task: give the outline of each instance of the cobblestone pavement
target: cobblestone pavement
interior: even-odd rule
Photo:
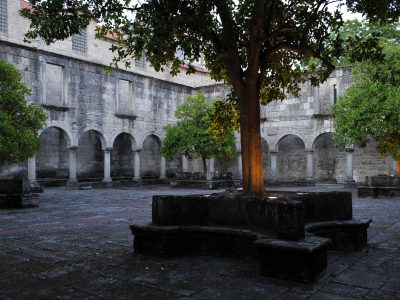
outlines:
[[[369,230],[369,246],[361,252],[348,252],[330,251],[328,255],[329,265],[326,272],[313,284],[299,284],[259,276],[255,262],[219,257],[185,257],[174,259],[164,259],[134,255],[132,245],[132,237],[128,225],[132,223],[150,222],[151,216],[151,196],[155,194],[197,194],[205,191],[190,189],[171,189],[167,187],[145,186],[143,187],[82,190],[71,190],[64,188],[47,188],[40,198],[40,208],[17,210],[0,210],[0,299],[215,299],[344,299],[400,299],[400,199],[359,199],[354,196],[353,207],[355,217],[373,217],[373,222]],[[322,186],[288,188],[302,191],[313,190],[344,190],[339,184]]]

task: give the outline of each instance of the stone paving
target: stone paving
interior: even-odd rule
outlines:
[[[188,257],[164,259],[134,255],[132,245],[133,238],[128,227],[132,223],[145,223],[151,221],[151,196],[155,194],[194,194],[211,192],[192,189],[172,189],[160,186],[80,190],[71,190],[64,188],[47,188],[40,198],[40,208],[17,210],[0,210],[0,299],[283,299],[287,300],[294,299],[400,299],[400,199],[385,199],[353,198],[354,217],[373,217],[373,222],[369,230],[369,246],[361,252],[350,252],[328,251],[329,265],[327,271],[313,284],[301,284],[259,276],[255,262],[244,259],[231,259],[220,257]],[[312,190],[345,190],[339,185],[324,185],[312,187],[283,188],[303,191]]]

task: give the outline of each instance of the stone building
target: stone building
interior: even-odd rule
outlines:
[[[187,96],[201,90],[209,97],[225,97],[228,91],[227,87],[212,81],[199,61],[196,74],[188,76],[184,74],[184,66],[178,76],[172,77],[168,71],[157,73],[147,63],[145,59],[135,61],[129,69],[105,71],[113,56],[108,47],[115,42],[111,37],[95,39],[96,21],[92,21],[88,28],[80,34],[48,46],[40,40],[28,44],[24,43],[24,33],[28,30],[29,21],[20,15],[20,10],[30,4],[22,0],[0,0],[0,56],[16,66],[22,72],[24,80],[33,91],[28,100],[45,109],[48,116],[47,127],[40,134],[41,150],[24,164],[3,167],[0,171],[1,178],[24,176],[33,181],[57,181],[74,185],[77,181],[98,180],[109,182],[120,178],[129,179],[163,178],[172,176],[179,171],[201,171],[201,164],[196,161],[188,161],[178,153],[174,161],[168,163],[160,154],[164,125],[175,122],[174,113],[176,106],[182,103]],[[373,142],[364,149],[336,148],[332,139],[332,119],[330,113],[331,106],[352,82],[351,72],[349,68],[336,69],[327,81],[319,87],[313,87],[308,83],[303,84],[301,97],[295,99],[289,95],[288,100],[274,102],[262,108],[262,121],[261,129],[263,140],[264,170],[267,180],[282,181],[294,181],[313,180],[319,182],[343,182],[347,180],[364,181],[365,175],[393,173],[393,163],[391,159],[379,157]],[[239,158],[232,162],[209,160],[210,171],[230,171],[240,176],[240,149],[238,149]]]

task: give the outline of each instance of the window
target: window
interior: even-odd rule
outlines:
[[[118,79],[118,99],[117,112],[118,114],[127,115],[133,115],[134,113],[134,106],[132,88],[132,82],[127,80],[122,79]]]
[[[72,50],[78,52],[82,53],[86,53],[87,49],[87,36],[86,31],[82,31],[81,33],[73,35],[72,38]]]
[[[44,104],[61,107],[64,105],[64,68],[58,65],[46,63],[46,71],[45,75],[46,85],[45,99]]]
[[[0,0],[0,32],[2,33],[6,33],[7,31],[7,0]]]
[[[142,56],[139,60],[135,60],[135,66],[136,68],[145,69],[146,63],[145,58],[142,54]]]

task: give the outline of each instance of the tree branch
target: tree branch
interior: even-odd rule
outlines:
[[[225,65],[230,78],[232,79],[232,84],[235,90],[239,97],[243,96],[244,90],[244,84],[242,76],[242,71],[238,49],[238,35],[234,27],[234,22],[230,13],[229,7],[227,6],[227,2],[223,0],[215,0],[217,11],[222,23],[222,28],[224,48],[226,48],[228,56],[225,60]]]
[[[260,62],[260,54],[262,43],[264,31],[265,4],[265,0],[257,0],[254,7],[256,15],[255,16],[254,25],[252,29],[249,42],[248,53],[248,68],[246,72],[252,78],[256,77],[258,73]]]

